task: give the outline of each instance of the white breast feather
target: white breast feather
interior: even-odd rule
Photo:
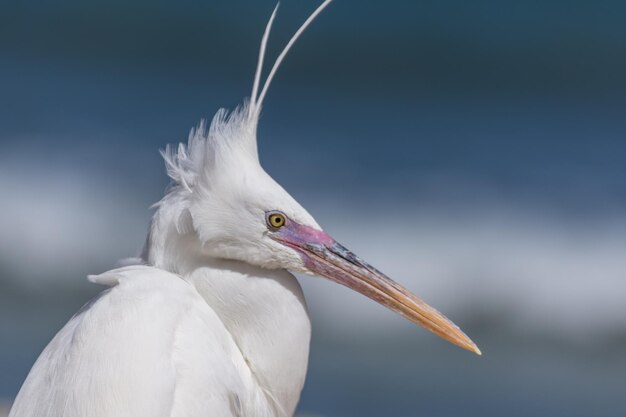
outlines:
[[[239,350],[217,316],[190,284],[173,274],[147,266],[134,266],[111,271],[91,278],[95,282],[112,286],[78,312],[48,345],[35,364],[16,400],[9,417],[105,417],[260,416],[270,416],[271,411],[263,395],[257,387]]]

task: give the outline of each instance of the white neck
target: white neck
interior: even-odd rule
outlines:
[[[239,347],[259,386],[276,409],[277,414],[288,416],[292,415],[298,402],[305,378],[308,360],[310,335],[310,322],[301,288],[295,277],[285,270],[268,270],[237,261],[209,258],[202,254],[202,246],[194,232],[178,224],[178,219],[185,215],[181,205],[173,200],[162,204],[155,214],[144,254],[145,262],[178,274],[184,279],[193,284],[199,293],[218,315]]]

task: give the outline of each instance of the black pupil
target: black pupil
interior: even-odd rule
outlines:
[[[275,226],[280,226],[282,223],[282,218],[281,220],[280,216],[273,216],[272,221]]]

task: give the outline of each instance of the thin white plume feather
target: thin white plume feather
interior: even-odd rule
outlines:
[[[257,100],[255,100],[256,105],[260,108],[273,78],[277,70],[285,57],[292,46],[304,31],[310,24],[333,0],[325,0],[307,19],[294,34],[280,54],[273,65]]]
[[[278,3],[275,8],[266,26],[261,42],[256,70],[254,80],[253,87],[250,100],[250,111],[251,117],[253,112],[255,112],[257,108],[256,101],[260,80],[266,48],[271,28],[277,12],[280,3]]]
[[[266,26],[261,42],[250,101],[230,112],[222,108],[215,114],[208,130],[204,120],[195,128],[189,134],[187,145],[181,143],[175,148],[169,145],[161,153],[164,159],[168,176],[173,180],[175,186],[191,193],[203,174],[208,174],[223,160],[234,155],[247,156],[258,163],[258,155],[256,137],[256,129],[262,103],[273,78],[277,70],[294,43],[315,18],[333,1],[325,0],[307,19],[293,35],[274,63],[260,93],[257,98],[266,49],[272,25],[278,10],[279,4],[277,4]]]

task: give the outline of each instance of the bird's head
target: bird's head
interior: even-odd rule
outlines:
[[[230,113],[220,109],[208,128],[203,123],[191,131],[187,145],[181,144],[176,148],[168,147],[163,153],[168,173],[175,185],[163,202],[176,201],[177,209],[165,214],[174,218],[178,233],[192,236],[197,239],[202,256],[240,261],[263,268],[282,269],[322,276],[348,287],[376,301],[447,340],[473,352],[480,353],[475,344],[455,325],[440,313],[341,245],[323,230],[308,212],[262,169],[257,152],[257,125],[262,100],[276,68],[293,42],[306,26],[331,0],[326,0],[296,34],[279,57],[258,97],[257,92],[264,49],[275,12],[269,22],[262,42],[259,63],[250,102]]]
[[[203,123],[191,131],[187,145],[180,144],[177,148],[168,147],[163,153],[168,173],[174,182],[174,186],[170,194],[175,194],[183,209],[179,211],[178,230],[191,231],[200,240],[203,254],[216,258],[237,260],[266,268],[279,268],[308,273],[299,255],[277,239],[296,224],[314,230],[320,230],[319,226],[310,214],[261,167],[257,154],[256,143],[256,114],[251,115],[247,106],[243,106],[229,114],[221,109],[208,127]]]

